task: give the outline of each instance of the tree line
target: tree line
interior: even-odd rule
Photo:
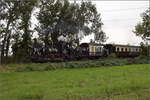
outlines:
[[[71,3],[67,0],[14,0],[1,0],[0,3],[0,31],[1,59],[2,61],[5,57],[7,59],[9,54],[10,48],[14,57],[25,57],[29,56],[32,51],[33,41],[33,33],[37,31],[38,38],[44,45],[46,47],[55,47],[59,41],[59,37],[63,37],[66,38],[67,42],[79,44],[80,40],[85,36],[92,34],[94,34],[95,38],[94,40],[97,42],[103,42],[106,40],[106,36],[105,32],[102,31],[102,27],[103,23],[102,23],[100,14],[97,10],[94,4],[90,3],[92,2],[82,0],[82,2],[80,3]],[[33,13],[36,9],[40,10],[34,16],[38,19],[38,23],[33,30],[31,27],[32,23],[33,24],[31,20]]]

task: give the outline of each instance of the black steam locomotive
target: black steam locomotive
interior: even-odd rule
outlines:
[[[113,53],[118,57],[136,57],[140,55],[140,52],[141,50],[139,46],[122,45],[112,44],[105,44],[91,43],[83,43],[78,46],[73,45],[73,44],[62,41],[59,41],[58,44],[57,43],[55,47],[43,47],[43,45],[38,43],[35,40],[35,43],[33,47],[33,52],[31,57],[30,57],[33,62],[56,62],[73,60],[77,60],[85,58],[92,59],[97,58],[106,57]]]

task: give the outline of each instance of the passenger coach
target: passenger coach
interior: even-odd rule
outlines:
[[[109,54],[114,53],[115,53],[117,57],[136,57],[140,55],[141,50],[139,46],[135,46],[125,45],[109,44],[107,44],[106,43],[105,48],[108,49]]]
[[[83,54],[93,57],[100,57],[105,55],[106,51],[104,47],[104,44],[90,43],[82,43],[83,44],[80,44],[81,49],[82,47],[82,54]]]

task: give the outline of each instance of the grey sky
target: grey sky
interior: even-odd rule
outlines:
[[[96,4],[97,9],[101,14],[102,22],[104,23],[103,28],[104,32],[106,32],[106,34],[109,38],[106,43],[111,43],[124,44],[139,45],[139,43],[143,40],[139,37],[135,36],[135,35],[132,31],[136,25],[136,24],[140,22],[142,18],[141,18],[140,14],[144,12],[149,6],[149,1],[91,1],[95,4]],[[89,42],[91,38],[93,38],[92,34],[91,36],[88,36],[83,39],[82,42]]]
[[[131,31],[135,29],[136,24],[140,22],[142,18],[141,18],[140,14],[147,10],[149,6],[149,1],[100,1],[96,0],[91,2],[96,5],[98,12],[101,13],[102,22],[104,23],[103,28],[103,30],[109,38],[106,43],[126,44],[136,45],[140,45],[138,44],[143,40],[139,37],[135,36],[135,34]],[[93,37],[93,35],[91,35],[86,37],[80,42],[90,42],[90,38],[91,40]],[[32,17],[32,20],[35,25],[37,22],[36,18],[34,17]],[[34,36],[37,36],[37,33],[35,33]]]

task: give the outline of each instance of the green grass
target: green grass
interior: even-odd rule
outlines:
[[[0,98],[5,99],[16,99],[20,100],[24,99],[29,100],[27,99],[44,100],[65,100],[63,99],[71,100],[71,99],[75,100],[79,99],[80,100],[108,100],[109,97],[113,100],[150,100],[150,66],[147,64],[138,64],[136,65],[117,66],[111,67],[105,67],[91,68],[69,69],[53,70],[49,71],[45,71],[23,72],[15,72],[1,73],[0,76],[0,94],[1,92]]]

